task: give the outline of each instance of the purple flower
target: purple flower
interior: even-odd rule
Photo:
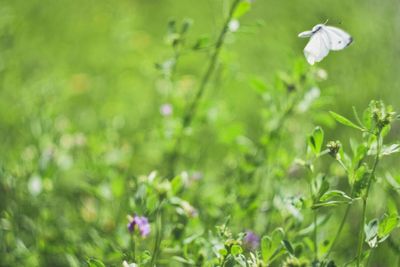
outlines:
[[[136,225],[142,237],[147,237],[150,232],[150,225],[147,218],[143,216],[140,216],[134,215],[134,217],[128,216],[128,218],[129,222],[127,226],[129,231],[132,232],[134,232]]]
[[[247,249],[252,250],[254,250],[258,248],[260,243],[260,239],[258,235],[253,232],[248,230],[247,232],[246,230],[246,234],[243,240],[244,245]]]
[[[161,105],[160,110],[161,115],[163,115],[165,117],[172,115],[173,111],[173,106],[172,108],[171,104],[166,103],[166,104]]]

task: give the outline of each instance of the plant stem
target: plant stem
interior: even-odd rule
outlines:
[[[317,212],[318,211],[314,210],[314,233],[313,237],[314,241],[314,249],[315,255],[314,260],[317,261],[318,261],[318,249],[317,232]]]
[[[136,262],[136,245],[135,247],[136,243],[135,236],[133,233],[131,236],[131,250],[132,256],[131,254],[133,262]]]
[[[313,223],[314,227],[313,232],[314,253],[314,261],[317,262],[318,260],[318,249],[317,230],[317,210],[313,210]],[[309,179],[309,186],[310,196],[312,200],[312,205],[313,207],[316,201],[316,200],[314,197],[312,186],[312,179]],[[312,170],[311,173],[312,175]]]
[[[367,200],[372,182],[377,166],[379,162],[379,158],[381,149],[381,133],[380,131],[376,134],[377,142],[377,146],[375,159],[374,163],[373,168],[369,177],[366,191],[365,196],[363,199],[362,218],[360,227],[359,232],[358,246],[357,255],[357,265],[355,266],[359,267],[360,263],[363,245],[364,237],[364,227],[366,219]]]
[[[327,259],[335,246],[338,239],[344,227],[344,225],[347,219],[351,206],[351,204],[348,204],[345,212],[341,222],[335,236],[333,241],[325,257],[325,259]]]
[[[340,224],[333,241],[327,253],[324,258],[324,260],[328,259],[335,246],[344,227],[344,225],[346,221],[350,211],[351,205],[353,203],[349,203],[346,208],[346,210],[344,214]],[[342,167],[345,171],[348,176],[349,174],[349,172],[347,168],[341,159],[337,159],[338,162]],[[354,196],[354,184],[351,184],[351,191],[350,195],[352,199]],[[361,164],[361,160],[358,165],[359,168]]]
[[[161,243],[163,234],[162,212],[162,209],[163,201],[161,201],[158,206],[156,212],[156,227],[155,232],[156,230],[155,237],[155,243],[151,260],[150,266],[153,267],[154,267],[161,249],[160,248]]]
[[[357,256],[357,267],[361,266],[360,265],[360,263],[364,238],[364,229],[366,213],[366,209],[367,201],[365,197],[363,200],[362,214],[362,218],[359,231],[358,243]]]
[[[214,50],[207,68],[202,78],[198,89],[193,100],[190,104],[185,113],[182,120],[182,128],[179,133],[176,140],[175,144],[169,158],[169,176],[171,180],[175,173],[175,166],[179,156],[180,147],[185,130],[190,126],[196,114],[198,105],[204,93],[205,89],[208,84],[211,77],[215,69],[221,49],[224,43],[225,38],[229,28],[229,23],[232,19],[234,13],[237,7],[241,0],[234,0],[230,9],[229,15],[225,22],[217,40]]]

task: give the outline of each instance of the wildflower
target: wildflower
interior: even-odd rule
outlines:
[[[138,265],[134,263],[128,263],[128,262],[124,260],[122,264],[123,267],[137,267]]]
[[[239,21],[237,20],[231,20],[229,23],[228,27],[231,32],[235,32],[239,29],[240,25]]]
[[[128,223],[127,227],[130,232],[134,232],[136,225],[140,233],[143,238],[147,237],[150,232],[150,225],[147,218],[143,216],[138,216],[134,215],[134,217],[128,215],[128,219],[129,223]]]
[[[283,264],[283,267],[303,267],[310,266],[308,261],[301,259],[300,259],[293,257],[288,257]]]
[[[328,141],[327,147],[329,151],[329,154],[336,159],[340,160],[340,156],[339,151],[341,147],[341,143],[338,141],[330,141],[329,143]]]
[[[370,108],[372,112],[372,117],[379,130],[381,130],[386,126],[390,124],[393,121],[395,113],[392,111],[392,107],[387,107],[380,101],[372,101],[370,104]]]
[[[192,217],[190,218],[196,217],[198,216],[198,212],[190,203],[186,201],[182,201],[181,206],[183,210],[186,214],[187,216]]]
[[[166,104],[161,105],[160,110],[161,115],[165,117],[170,116],[171,116],[173,112],[173,108],[171,104],[166,103]]]
[[[246,230],[246,234],[243,240],[244,246],[250,250],[254,250],[258,248],[260,243],[260,239],[258,235],[253,232],[248,230],[247,232]]]

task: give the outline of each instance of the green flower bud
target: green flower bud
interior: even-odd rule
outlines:
[[[340,155],[339,153],[341,146],[341,145],[340,141],[330,141],[329,143],[328,141],[327,147],[329,151],[329,154],[336,159],[340,159]]]

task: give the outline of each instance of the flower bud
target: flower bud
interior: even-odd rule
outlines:
[[[329,151],[329,154],[333,157],[338,160],[340,159],[340,155],[339,152],[341,147],[341,143],[338,141],[330,141],[329,143],[328,141],[327,147]]]

